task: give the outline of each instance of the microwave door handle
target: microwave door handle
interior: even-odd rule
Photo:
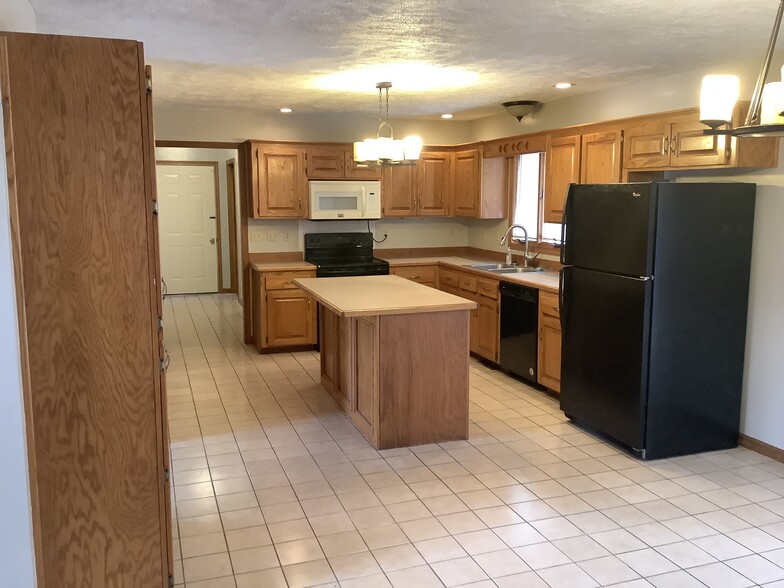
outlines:
[[[362,186],[361,194],[362,200],[362,205],[361,214],[360,218],[366,218],[367,216],[368,201],[367,194],[367,186]]]

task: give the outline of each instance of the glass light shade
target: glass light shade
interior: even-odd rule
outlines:
[[[380,137],[376,140],[377,152],[376,160],[386,161],[394,159],[393,154],[393,139],[386,137]]]
[[[714,128],[730,123],[732,119],[732,112],[739,96],[739,77],[731,75],[708,75],[703,78],[700,99],[700,122]]]
[[[421,138],[417,136],[408,136],[403,139],[404,159],[407,160],[419,160],[423,143]]]
[[[363,141],[364,147],[364,161],[377,161],[379,157],[379,147],[377,139],[367,139]]]
[[[784,116],[781,116],[781,112],[784,111],[784,82],[770,82],[765,85],[763,90],[761,103],[760,120],[760,125],[780,124],[784,124]]]
[[[364,162],[368,160],[366,154],[367,150],[366,145],[364,141],[353,142],[353,157],[355,162]]]

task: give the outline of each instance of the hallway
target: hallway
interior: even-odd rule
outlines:
[[[705,586],[726,588],[765,585],[784,588],[784,465],[743,448],[728,451],[643,463],[567,423],[555,399],[472,360],[470,441],[375,452],[320,387],[318,353],[261,355],[242,343],[242,311],[234,295],[169,296],[165,302],[166,344],[172,359],[168,372],[168,399],[173,479],[175,586],[191,588],[264,588],[317,586],[421,588],[445,586],[578,588],[596,586]]]

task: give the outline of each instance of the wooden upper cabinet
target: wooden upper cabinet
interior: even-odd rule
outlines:
[[[384,167],[382,171],[381,182],[382,216],[389,217],[412,216],[416,215],[417,174],[417,166],[404,166]]]
[[[304,165],[304,153],[303,148],[272,144],[258,144],[253,146],[253,218],[280,217],[303,217],[306,211],[307,188]]]
[[[580,181],[581,136],[570,136],[549,140],[546,156],[546,174],[544,204],[544,222],[557,223],[562,222],[563,209],[569,185]]]
[[[478,149],[472,149],[454,153],[454,171],[452,180],[452,190],[453,200],[452,213],[457,216],[477,217],[479,212],[479,202],[481,194],[482,161],[482,152]]]
[[[306,149],[306,173],[308,179],[341,179],[344,177],[345,155],[345,150],[341,148],[331,148],[321,147],[319,148],[310,148]]]
[[[725,135],[704,135],[705,125],[696,120],[672,123],[670,133],[670,167],[685,167],[715,165],[721,165],[727,163],[730,153],[727,147],[729,138]]]
[[[324,179],[328,180],[332,179],[339,180],[343,179],[358,180],[381,180],[381,168],[359,167],[353,159],[353,145],[339,144],[311,144],[304,146],[306,154],[306,173],[307,179]]]
[[[445,216],[449,214],[451,153],[445,152],[428,152],[422,153],[417,165],[417,204],[418,214],[422,216]]]
[[[580,183],[589,184],[619,183],[621,179],[621,156],[622,136],[621,131],[611,131],[582,135],[580,174]]]
[[[670,123],[661,121],[654,121],[630,127],[624,130],[624,148],[623,165],[626,170],[665,167],[669,165],[669,143]]]

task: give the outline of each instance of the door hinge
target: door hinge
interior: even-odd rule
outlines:
[[[147,92],[152,92],[152,82],[151,78],[147,77],[146,80],[146,88]]]
[[[174,588],[174,577],[170,575],[169,577],[168,575],[168,588]]]
[[[170,479],[170,472],[168,468],[165,468],[164,471],[164,480],[168,482]]]
[[[159,209],[157,200],[153,200],[152,203],[152,213],[155,215],[157,215]]]
[[[166,371],[166,367],[165,360],[163,359],[159,359],[159,369],[162,373]]]
[[[159,317],[158,320],[158,326],[159,330],[163,330],[164,326],[164,319],[161,317]]]

